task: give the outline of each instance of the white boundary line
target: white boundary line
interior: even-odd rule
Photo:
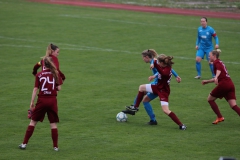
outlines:
[[[67,47],[61,47],[61,49],[66,50],[79,50],[94,51],[111,52],[125,53],[130,54],[140,54],[139,52],[135,52],[127,51],[118,50],[107,48],[103,48],[87,46],[83,46],[74,44],[58,43],[56,44],[66,46],[71,46],[71,48]],[[26,48],[41,48],[43,47],[38,47],[30,45],[20,45],[4,44],[0,44],[0,48],[3,47],[9,47]],[[35,42],[42,43],[47,43],[45,42],[33,40],[24,39],[20,38],[14,38],[10,37],[0,36],[0,39],[7,39],[19,41]],[[195,58],[185,57],[178,56],[174,56],[174,58],[188,60],[195,60]],[[224,63],[232,64],[235,65],[239,65],[240,63],[240,62],[232,62],[224,61]]]
[[[194,27],[179,26],[175,25],[175,26],[170,25],[158,24],[143,23],[128,21],[117,20],[113,19],[97,18],[89,16],[82,16],[74,15],[62,14],[64,15],[60,15],[58,16],[64,17],[77,18],[88,19],[99,20],[113,22],[123,23],[130,24],[138,25],[147,26],[153,26],[162,27],[175,28],[190,29],[198,31],[197,30],[198,26],[193,28]],[[235,32],[223,30],[218,30],[218,32],[223,32],[236,34],[240,34],[240,32]]]

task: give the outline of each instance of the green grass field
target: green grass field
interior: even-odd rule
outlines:
[[[196,76],[195,65],[195,43],[197,28],[200,24],[200,17],[146,13],[106,9],[80,7],[35,3],[13,0],[4,1],[0,0],[0,108],[1,112],[0,121],[0,159],[27,159],[42,160],[49,159],[104,160],[108,159],[119,160],[216,160],[221,156],[230,156],[240,159],[239,145],[240,125],[240,118],[228,105],[225,100],[217,100],[220,109],[225,118],[224,122],[217,125],[210,124],[216,117],[206,100],[209,93],[215,85],[211,84],[202,87],[199,80],[192,78]],[[38,124],[26,150],[19,150],[18,146],[22,141],[29,121],[27,115],[34,83],[34,78],[31,73],[33,65],[45,54],[46,48],[50,41],[60,47],[60,54],[59,59],[62,72],[66,74],[66,80],[58,96],[60,122],[58,126],[59,130],[59,152],[53,152],[49,123],[47,119],[42,123]],[[139,112],[134,116],[129,116],[127,123],[118,123],[115,118],[116,114],[132,103],[138,91],[138,85],[148,83],[148,78],[151,74],[148,64],[143,63],[141,56],[142,50],[154,48],[159,53],[175,56],[173,67],[182,78],[180,85],[173,79],[171,83],[170,109],[176,113],[182,122],[189,127],[186,131],[179,130],[177,125],[167,116],[162,112],[158,98],[151,103],[154,109],[158,122],[158,126],[149,126],[145,124],[150,120],[141,104]],[[214,27],[219,37],[222,52],[221,59],[225,62],[236,88],[236,96],[240,98],[240,83],[239,79],[240,63],[239,51],[240,21],[225,19],[209,18],[208,24]],[[211,75],[206,61],[202,61],[202,79],[209,79]]]

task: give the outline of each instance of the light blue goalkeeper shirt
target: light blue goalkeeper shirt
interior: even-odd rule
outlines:
[[[201,25],[198,29],[198,33],[196,41],[196,46],[199,46],[199,48],[205,50],[203,49],[208,49],[213,48],[212,40],[212,36],[215,40],[215,42],[218,46],[219,45],[219,41],[215,31],[211,26],[207,26],[206,28],[203,28]]]

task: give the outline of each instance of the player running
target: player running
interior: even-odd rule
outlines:
[[[209,58],[212,63],[213,61],[214,69],[214,73],[216,74],[215,78],[208,80],[203,80],[202,83],[203,85],[214,82],[217,86],[212,90],[207,99],[212,109],[215,113],[217,115],[217,119],[211,124],[217,124],[220,122],[224,121],[224,118],[220,112],[220,111],[215,101],[218,98],[222,99],[224,97],[225,99],[229,104],[232,109],[240,116],[240,108],[237,106],[236,101],[235,91],[235,87],[229,75],[225,65],[219,58],[221,51],[222,50],[218,49],[211,52],[210,51]]]

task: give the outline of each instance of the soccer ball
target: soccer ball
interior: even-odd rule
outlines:
[[[116,120],[120,122],[126,122],[128,117],[127,116],[125,113],[121,112],[119,112],[116,116]]]

